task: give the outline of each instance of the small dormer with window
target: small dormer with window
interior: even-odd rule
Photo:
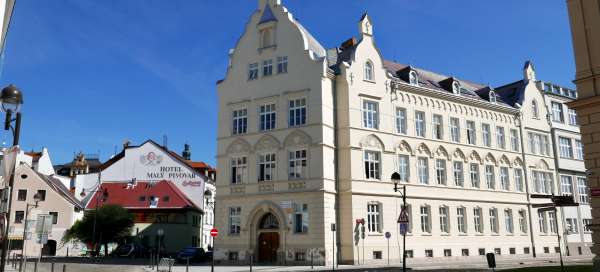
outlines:
[[[408,66],[396,72],[396,75],[401,79],[413,86],[419,86],[419,79],[417,71],[412,67]]]
[[[461,92],[461,85],[459,81],[455,78],[453,77],[449,77],[439,82],[440,86],[441,86],[446,90],[453,93],[454,94],[459,95]]]
[[[412,69],[409,73],[409,84],[414,86],[418,86],[419,84],[418,78],[418,74],[413,70]]]
[[[460,93],[460,89],[461,87],[460,82],[456,81],[455,80],[452,84],[452,91],[454,94],[458,94]]]
[[[489,102],[493,103],[495,104],[497,100],[496,93],[494,91],[490,91],[489,94]]]

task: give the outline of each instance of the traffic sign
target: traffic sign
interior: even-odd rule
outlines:
[[[407,213],[405,208],[402,208],[401,212],[397,221],[397,223],[404,224],[408,224],[409,222],[408,214]]]
[[[388,239],[392,238],[391,237],[391,233],[390,232],[386,232],[385,234],[385,238]]]
[[[218,230],[216,228],[212,228],[214,229],[211,229],[210,234],[213,238],[214,237],[218,236]]]
[[[400,231],[401,235],[405,235],[407,233],[408,229],[408,223],[400,223]]]

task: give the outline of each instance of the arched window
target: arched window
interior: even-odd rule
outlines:
[[[373,65],[371,61],[369,60],[365,63],[364,70],[364,78],[365,80],[374,81],[374,76]]]
[[[419,85],[418,80],[418,76],[416,72],[414,71],[410,71],[409,74],[409,81],[410,85],[417,86]]]
[[[492,103],[496,103],[496,96],[495,92],[491,91],[489,93],[489,101]]]
[[[452,85],[452,92],[455,94],[459,94],[460,90],[460,83],[458,81],[454,81]]]
[[[533,118],[538,119],[539,117],[539,110],[538,105],[536,100],[533,100],[532,103],[531,107],[532,111]]]
[[[269,214],[264,215],[259,224],[260,229],[279,229],[279,223],[277,219],[272,213],[267,213]]]

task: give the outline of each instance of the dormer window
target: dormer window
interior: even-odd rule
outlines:
[[[460,83],[458,81],[454,81],[452,85],[452,92],[455,94],[459,94],[460,92]]]
[[[489,101],[492,103],[496,103],[496,95],[494,91],[490,91],[489,94]]]
[[[419,84],[418,80],[418,76],[416,72],[414,71],[410,71],[409,74],[409,84],[414,86],[418,86]]]
[[[367,61],[366,62],[364,68],[364,80],[370,81],[374,81],[374,76],[373,65],[371,61],[369,60]]]
[[[260,31],[261,43],[261,48],[263,48],[270,47],[275,45],[274,38],[274,30],[271,26]]]

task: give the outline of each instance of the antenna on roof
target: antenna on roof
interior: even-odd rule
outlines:
[[[167,148],[168,138],[166,134],[164,135],[163,136],[163,147],[166,148]]]

